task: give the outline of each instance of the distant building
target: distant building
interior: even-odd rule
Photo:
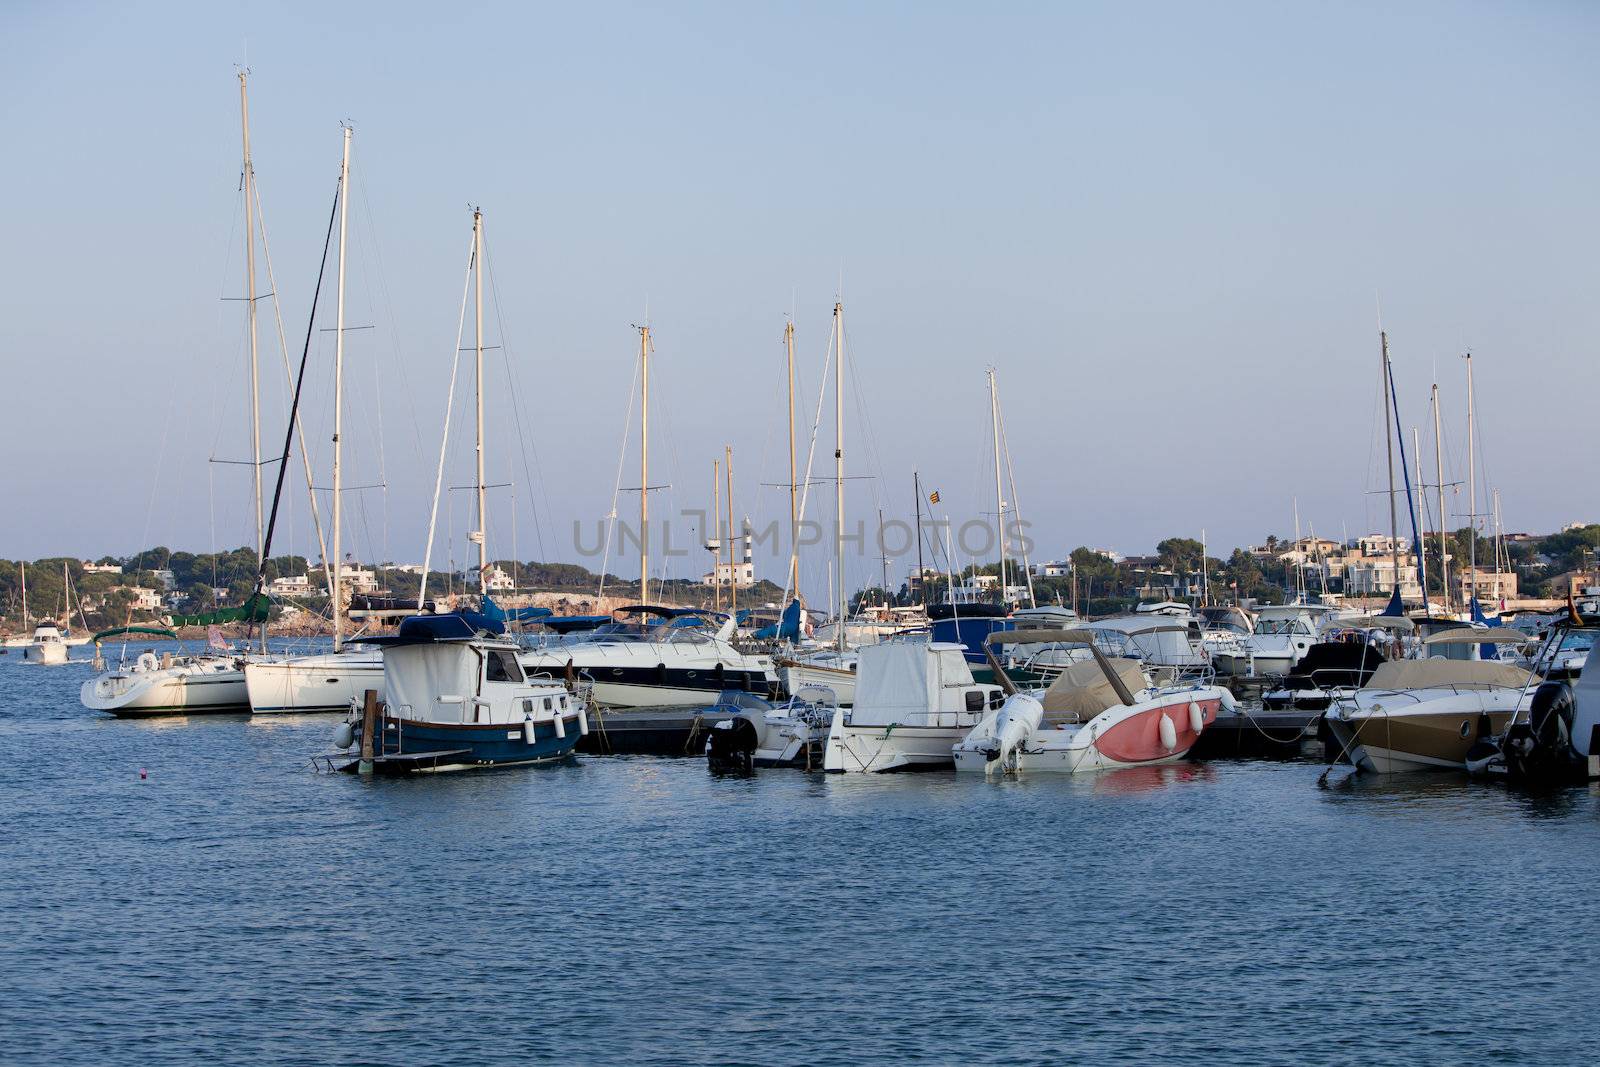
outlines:
[[[1497,572],[1480,568],[1476,572],[1476,590],[1479,601],[1506,599],[1518,598],[1518,576],[1512,572]],[[1463,604],[1471,594],[1473,586],[1473,571],[1468,568],[1458,575],[1453,575],[1456,579],[1461,600]]]
[[[272,580],[267,587],[268,594],[275,597],[284,596],[298,596],[302,597],[310,595],[312,591],[308,575],[282,575]]]
[[[100,564],[85,560],[80,563],[85,574],[121,574],[124,569],[118,564]]]
[[[1032,569],[1034,576],[1041,578],[1061,578],[1071,576],[1073,565],[1070,560],[1061,560],[1059,561],[1047,561],[1034,563]]]
[[[516,587],[516,583],[511,575],[498,566],[493,566],[488,572],[485,583],[488,591],[492,593],[497,592],[504,593],[514,591]]]
[[[142,587],[126,587],[134,596],[134,608],[143,611],[156,611],[162,607],[162,596],[159,591]]]
[[[167,569],[160,569],[151,572],[156,580],[159,582],[164,590],[171,590],[175,584],[175,578],[173,572]]]

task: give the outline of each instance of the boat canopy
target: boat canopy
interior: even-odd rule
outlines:
[[[241,606],[217,609],[197,614],[176,614],[168,616],[169,624],[175,628],[189,626],[206,626],[242,622],[262,622],[267,620],[271,602],[265,594],[252,594]]]
[[[990,645],[1003,644],[1094,644],[1097,634],[1089,629],[1029,629],[1019,630],[993,631],[985,636],[985,643]]]
[[[179,636],[170,629],[141,626],[125,626],[102,631],[93,635],[93,641],[97,643],[110,638],[124,635],[135,634],[162,637],[174,640],[179,640]]]
[[[1109,656],[1102,661],[1086,660],[1071,664],[1060,673],[1039,697],[1048,719],[1055,721],[1075,719],[1085,721],[1122,702],[1122,696],[1112,678],[1119,680],[1126,691],[1133,692],[1143,689],[1148,684],[1138,660]]]
[[[1373,629],[1380,628],[1403,632],[1410,632],[1416,630],[1416,624],[1412,619],[1402,616],[1369,615],[1334,619],[1330,625],[1339,629]]]
[[[759,629],[752,635],[755,640],[783,640],[798,641],[800,636],[800,624],[802,608],[801,601],[797,597],[785,607],[778,622]]]
[[[1441,658],[1428,658],[1417,660],[1392,660],[1380,665],[1363,687],[1370,690],[1408,690],[1438,688],[1523,688],[1539,678],[1526,669],[1509,663],[1491,660],[1456,660]]]
[[[673,618],[686,615],[697,615],[708,616],[716,614],[697,608],[684,608],[654,605],[630,605],[614,609],[613,616],[626,615],[651,614],[666,618]]]
[[[941,707],[941,690],[974,685],[961,645],[917,640],[883,642],[862,647],[858,653],[854,707],[857,717],[865,721],[914,724],[924,722]]]
[[[1486,629],[1467,627],[1458,627],[1436,633],[1424,638],[1423,643],[1427,645],[1460,644],[1500,644],[1517,645],[1529,643],[1534,638],[1520,630],[1498,627]]]
[[[381,646],[395,646],[421,644],[466,642],[474,640],[478,635],[478,631],[468,619],[459,614],[452,613],[444,615],[416,615],[402,619],[395,635],[381,635],[363,639],[363,643]]]

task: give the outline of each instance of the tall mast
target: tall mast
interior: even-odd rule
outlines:
[[[1413,426],[1414,455],[1413,459],[1418,489],[1417,499],[1411,502],[1414,519],[1423,509],[1425,499],[1422,495],[1422,466],[1420,440],[1420,429]],[[1419,580],[1423,597],[1423,610],[1425,615],[1430,615],[1427,582],[1427,570],[1424,546],[1419,535],[1419,551],[1418,556]],[[1417,521],[1416,526],[1420,528],[1421,523]]]
[[[836,434],[835,448],[836,470],[836,547],[837,599],[835,604],[837,624],[836,644],[840,653],[846,650],[846,598],[844,574],[844,478],[843,373],[845,345],[841,302],[836,302],[834,313],[834,328],[836,333],[837,349],[835,366]]]
[[[641,554],[640,601],[648,601],[649,539],[648,535],[649,447],[648,415],[649,411],[649,366],[648,362],[650,327],[646,325],[637,327],[640,333],[641,393],[641,439],[640,462],[641,466],[640,549]]]
[[[1469,506],[1469,576],[1470,596],[1475,605],[1477,597],[1477,577],[1476,554],[1477,527],[1475,465],[1475,414],[1474,391],[1471,352],[1465,353],[1467,381],[1467,435]]]
[[[348,212],[348,180],[352,128],[343,126],[339,202],[340,206],[336,325],[334,415],[331,518],[332,532],[332,606],[334,647],[337,652],[343,645],[342,569],[341,527],[342,523],[342,478],[341,461],[343,370],[345,319],[346,241]]]
[[[31,617],[28,609],[27,594],[26,571],[26,561],[20,561],[23,620],[24,627],[31,626]]]
[[[1385,419],[1385,436],[1387,460],[1389,508],[1391,523],[1392,573],[1394,591],[1398,595],[1400,583],[1397,512],[1396,508],[1393,447],[1395,430],[1391,418],[1391,371],[1386,332],[1380,329],[1383,393],[1382,401]]]
[[[473,539],[477,542],[480,595],[487,595],[486,494],[484,443],[483,332],[483,266],[481,210],[473,209],[475,330],[476,456],[476,510],[477,528]]]
[[[1449,576],[1447,524],[1442,461],[1442,449],[1438,387],[1435,381],[1431,388],[1431,398],[1435,437],[1437,496],[1439,511],[1440,572],[1445,612],[1450,612],[1453,599]]]
[[[247,313],[251,390],[251,406],[252,460],[255,506],[257,563],[260,567],[264,533],[263,496],[261,457],[255,261],[255,230],[253,165],[251,155],[247,87],[248,70],[241,70],[238,75],[240,87],[242,136],[242,190],[245,202]],[[263,626],[262,641],[265,650],[265,630]]]
[[[714,511],[712,527],[712,535],[707,541],[707,547],[713,551],[713,570],[712,574],[716,611],[721,612],[722,600],[721,575],[722,559],[720,542],[722,525],[721,508],[721,483],[720,460],[713,460],[713,483]]]
[[[733,506],[731,446],[725,446],[724,476],[726,484],[727,509],[726,520],[727,545],[729,566],[730,606],[730,614],[737,618],[737,559],[735,554],[734,511]]]
[[[795,432],[794,343],[794,324],[790,320],[785,327],[785,341],[787,361],[789,441],[789,485],[791,558],[788,585],[795,595],[799,596],[798,581],[798,497]]]
[[[1006,596],[1006,541],[1004,525],[1004,500],[1002,488],[996,382],[994,369],[990,367],[987,373],[991,404],[992,442],[993,446],[998,542],[998,573],[1000,602],[1004,605]]]
[[[922,606],[926,612],[928,600],[926,577],[924,569],[922,540],[921,533],[921,504],[922,496],[920,488],[920,473],[914,471],[914,482],[916,526],[918,577],[918,590],[921,596]]]

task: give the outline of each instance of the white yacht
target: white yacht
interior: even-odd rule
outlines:
[[[613,622],[559,644],[547,644],[521,654],[521,660],[530,673],[559,679],[574,678],[593,683],[593,703],[606,708],[710,706],[726,690],[744,691],[765,697],[774,694],[778,679],[769,656],[743,652],[731,643],[732,618],[712,632],[701,611],[640,605],[618,610]]]
[[[1252,632],[1243,642],[1239,652],[1223,652],[1211,655],[1212,664],[1219,674],[1253,677],[1281,676],[1289,673],[1319,639],[1324,625],[1338,610],[1328,605],[1297,603],[1265,606],[1260,609]]]
[[[31,639],[24,649],[24,661],[48,665],[58,665],[66,663],[68,658],[66,640],[61,630],[54,623],[47,622],[36,625]]]
[[[1005,698],[1000,686],[975,684],[962,644],[935,642],[922,636],[895,639],[862,648],[859,653],[854,707],[834,711],[824,750],[824,770],[849,773],[953,767],[952,747]]]
[[[309,655],[249,659],[243,669],[249,704],[254,714],[297,713],[342,713],[361,701],[366,690],[374,690],[383,699],[384,666],[382,652],[376,646],[356,645],[338,651]]]

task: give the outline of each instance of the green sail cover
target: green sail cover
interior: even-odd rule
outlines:
[[[96,633],[93,638],[96,643],[113,637],[134,634],[162,637],[178,640],[178,635],[170,630],[143,626],[119,627]]]
[[[267,619],[271,601],[265,595],[257,594],[251,597],[241,606],[221,609],[190,615],[172,615],[168,617],[170,625],[174,627],[219,625],[240,622],[261,622]]]

